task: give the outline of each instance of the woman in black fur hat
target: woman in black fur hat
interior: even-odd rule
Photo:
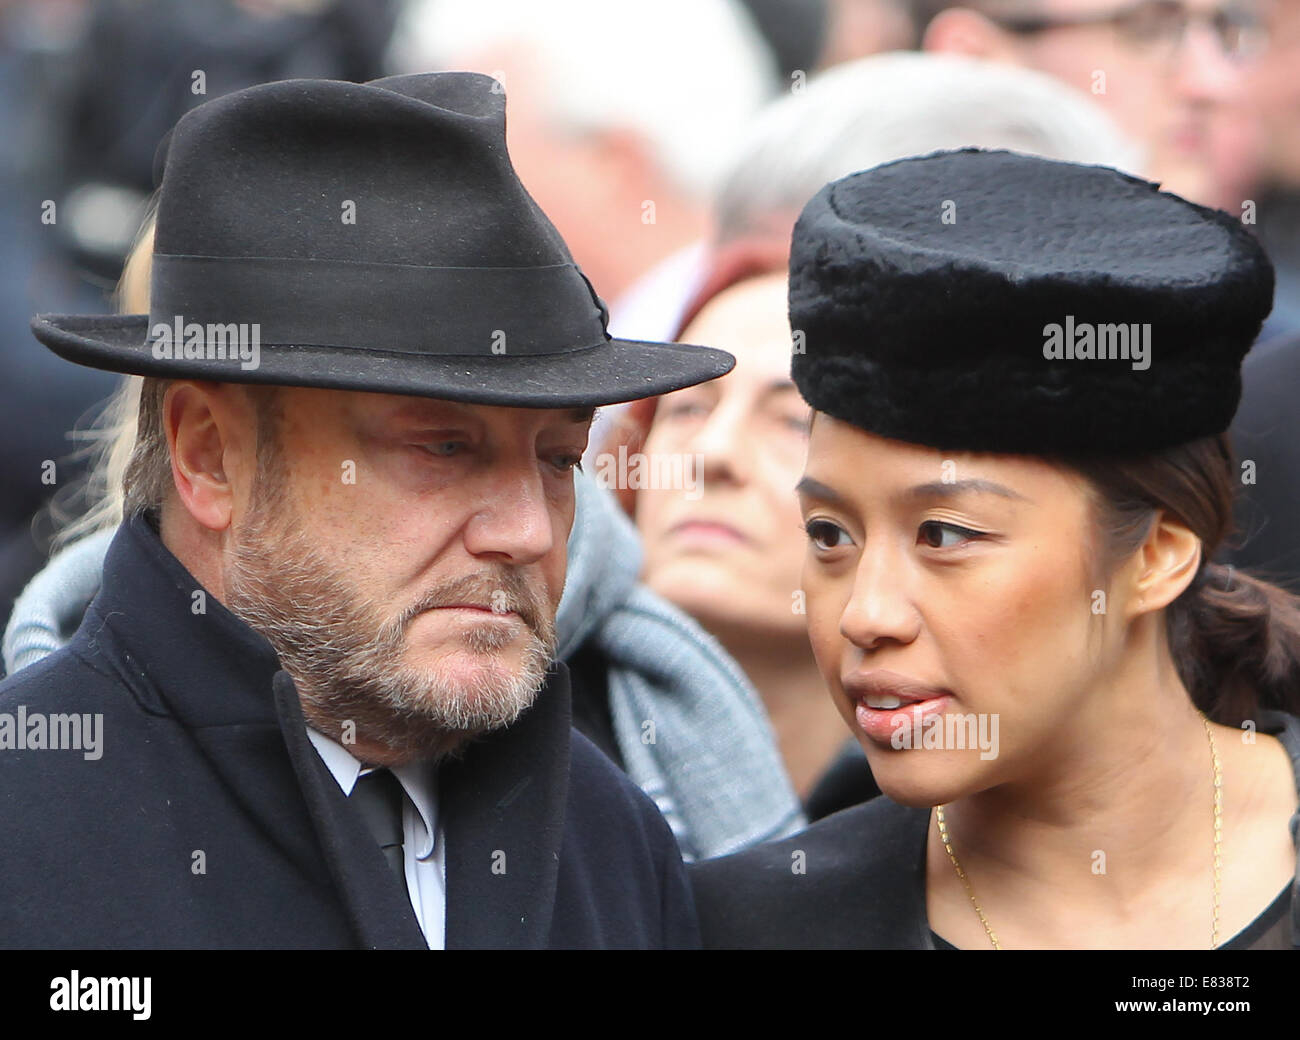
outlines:
[[[790,291],[794,379],[814,413],[800,497],[809,544],[803,579],[813,649],[835,704],[865,750],[885,797],[831,816],[794,838],[695,866],[693,877],[706,943],[715,946],[978,948],[1293,948],[1300,940],[1296,883],[1300,750],[1300,604],[1281,589],[1208,561],[1229,532],[1237,473],[1225,435],[1240,393],[1240,364],[1269,308],[1273,270],[1240,223],[1112,170],[970,149],[889,164],[831,183],[807,205],[794,234]]]

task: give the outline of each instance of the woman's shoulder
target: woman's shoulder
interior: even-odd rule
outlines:
[[[842,948],[927,946],[929,933],[924,900],[924,855],[930,810],[903,807],[883,796],[824,818],[797,835],[720,858],[691,864],[690,873],[706,947]]]

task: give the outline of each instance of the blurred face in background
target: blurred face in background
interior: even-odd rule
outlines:
[[[1300,0],[1276,0],[1268,9],[1269,45],[1262,57],[1249,70],[1246,93],[1241,112],[1231,114],[1239,119],[1254,119],[1258,121],[1262,151],[1259,175],[1265,182],[1293,188],[1300,187]]]
[[[1003,4],[971,4],[986,14],[996,28],[969,23],[970,12],[945,12],[932,25],[926,40],[927,48],[975,53],[1041,70],[1092,96],[1149,155],[1145,174],[1169,190],[1202,203],[1216,201],[1220,193],[1215,174],[1213,127],[1216,115],[1242,97],[1246,72],[1262,50],[1261,6],[1249,0],[1026,0]]]
[[[636,498],[636,522],[644,542],[644,580],[655,591],[682,608],[723,639],[728,631],[741,638],[774,634],[804,635],[804,613],[796,610],[804,545],[794,488],[804,463],[809,411],[790,379],[791,334],[788,326],[786,276],[780,273],[746,280],[720,293],[704,306],[680,339],[722,348],[736,354],[737,366],[727,377],[661,397],[644,446],[645,453],[680,453],[688,457],[699,483],[695,490],[641,490]]]

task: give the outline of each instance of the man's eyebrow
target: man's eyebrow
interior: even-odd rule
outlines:
[[[402,405],[394,414],[397,418],[419,420],[440,418],[445,415],[468,416],[473,415],[472,406],[463,403],[443,400],[426,400],[418,399]],[[581,424],[592,421],[600,409],[593,406],[583,406],[564,410],[564,421]]]
[[[1005,498],[1023,501],[1030,501],[1027,497],[1005,486],[986,479],[971,478],[951,482],[941,481],[930,482],[912,487],[906,494],[908,498],[919,498],[948,497],[969,492],[994,494]]]

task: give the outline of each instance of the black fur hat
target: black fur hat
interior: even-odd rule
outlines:
[[[1106,167],[1078,165],[1006,152],[966,149],[893,162],[845,177],[824,187],[805,207],[794,230],[790,267],[790,322],[796,336],[791,375],[813,408],[883,437],[947,449],[1032,454],[1142,453],[1222,432],[1228,428],[1241,393],[1240,366],[1271,307],[1274,270],[1252,235],[1233,217],[1160,191],[1157,185]]]

